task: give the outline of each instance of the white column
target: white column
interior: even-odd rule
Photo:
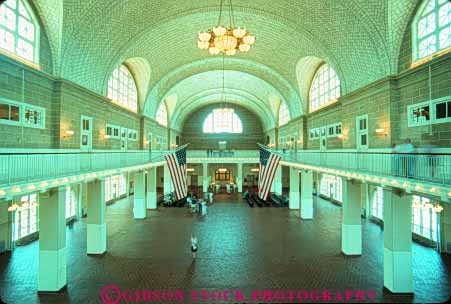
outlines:
[[[371,204],[370,191],[370,187],[368,183],[364,183],[365,202],[365,218],[370,218]]]
[[[351,180],[343,180],[343,188],[342,229],[342,252],[346,255],[362,255],[362,236],[361,213],[360,211],[361,207],[361,184]]]
[[[145,175],[144,171],[139,171],[141,172],[135,172],[134,175],[134,203],[133,210],[134,218],[137,219],[142,219],[146,218],[146,211],[145,188]]]
[[[87,224],[87,254],[102,254],[106,252],[107,245],[106,214],[105,191],[105,179],[100,179],[87,183],[88,191],[88,201]]]
[[[5,247],[5,251],[11,249],[10,240],[12,239],[10,238],[11,232],[10,227],[12,227],[12,225],[10,225],[9,217],[10,215],[14,215],[10,212],[8,212],[9,202],[10,201],[6,200],[0,199],[0,243],[4,243]]]
[[[451,205],[445,202],[440,204],[444,207],[443,211],[439,214],[440,221],[442,224],[440,231],[441,233],[440,237],[441,237],[442,252],[447,252],[445,253],[451,254]]]
[[[274,180],[271,191],[275,193],[277,195],[282,195],[282,167],[280,164],[278,168],[276,171],[275,175]]]
[[[157,209],[157,190],[156,186],[157,180],[156,174],[157,172],[157,168],[153,167],[147,170],[147,198],[146,196],[147,202],[147,209]]]
[[[290,168],[290,182],[289,203],[289,209],[299,209],[299,200],[300,196],[299,189],[299,169],[291,167]]]
[[[66,231],[65,206],[66,208],[65,195],[66,187],[62,186],[55,188],[51,188],[48,192],[39,194],[39,221],[40,225],[39,238],[39,250],[38,291],[47,292],[56,292],[65,287],[67,283],[66,260]]]
[[[412,216],[411,200],[411,196],[398,190],[390,188],[384,188],[383,196],[384,202],[383,214],[384,222],[384,287],[393,293],[413,293],[412,249],[411,214]]]
[[[238,191],[239,193],[243,192],[243,165],[242,163],[238,163],[237,166],[237,176],[236,178]]]
[[[167,164],[164,164],[164,195],[169,194],[171,193],[173,189],[169,169]]]
[[[208,168],[208,163],[203,163],[202,176],[202,178],[203,192],[206,193],[208,192],[209,183]]]
[[[83,208],[83,191],[84,183],[80,183],[76,185],[74,185],[74,192],[76,200],[76,217],[78,220],[82,218],[83,216]]]
[[[313,189],[313,172],[310,170],[301,170],[301,191],[300,214],[301,219],[313,219],[313,197],[312,193]]]

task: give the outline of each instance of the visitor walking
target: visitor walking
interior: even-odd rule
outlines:
[[[193,235],[191,237],[191,250],[193,258],[194,259],[196,258],[196,254],[198,249],[198,244],[197,237]]]

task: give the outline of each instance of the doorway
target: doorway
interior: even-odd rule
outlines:
[[[93,121],[93,117],[81,116],[81,120],[80,145],[80,149],[85,151],[89,151],[92,150],[92,145]]]
[[[368,149],[369,144],[368,133],[368,115],[366,114],[367,115],[357,116],[356,119],[356,133],[357,137],[356,139],[357,145],[357,149],[360,150],[364,150]]]

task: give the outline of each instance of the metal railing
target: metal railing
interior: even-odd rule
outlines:
[[[9,185],[19,183],[31,182],[39,180],[56,178],[99,171],[117,169],[157,162],[164,160],[164,155],[167,151],[135,151],[113,152],[104,151],[100,152],[72,152],[38,153],[0,153],[0,186]]]
[[[222,157],[227,158],[258,158],[259,156],[259,151],[257,150],[188,150],[187,153],[187,157],[190,158],[218,158]]]
[[[451,154],[441,153],[433,154],[409,153],[391,153],[369,152],[340,152],[336,151],[332,152],[314,151],[287,151],[277,150],[276,152],[282,156],[282,160],[292,162],[333,169],[353,171],[405,178],[410,178],[422,181],[432,182],[442,184],[451,185]]]

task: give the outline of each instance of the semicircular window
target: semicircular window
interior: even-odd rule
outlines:
[[[203,133],[242,133],[243,129],[241,120],[237,114],[235,113],[234,109],[228,108],[223,108],[221,109],[215,109],[208,115],[204,121],[203,126]]]

